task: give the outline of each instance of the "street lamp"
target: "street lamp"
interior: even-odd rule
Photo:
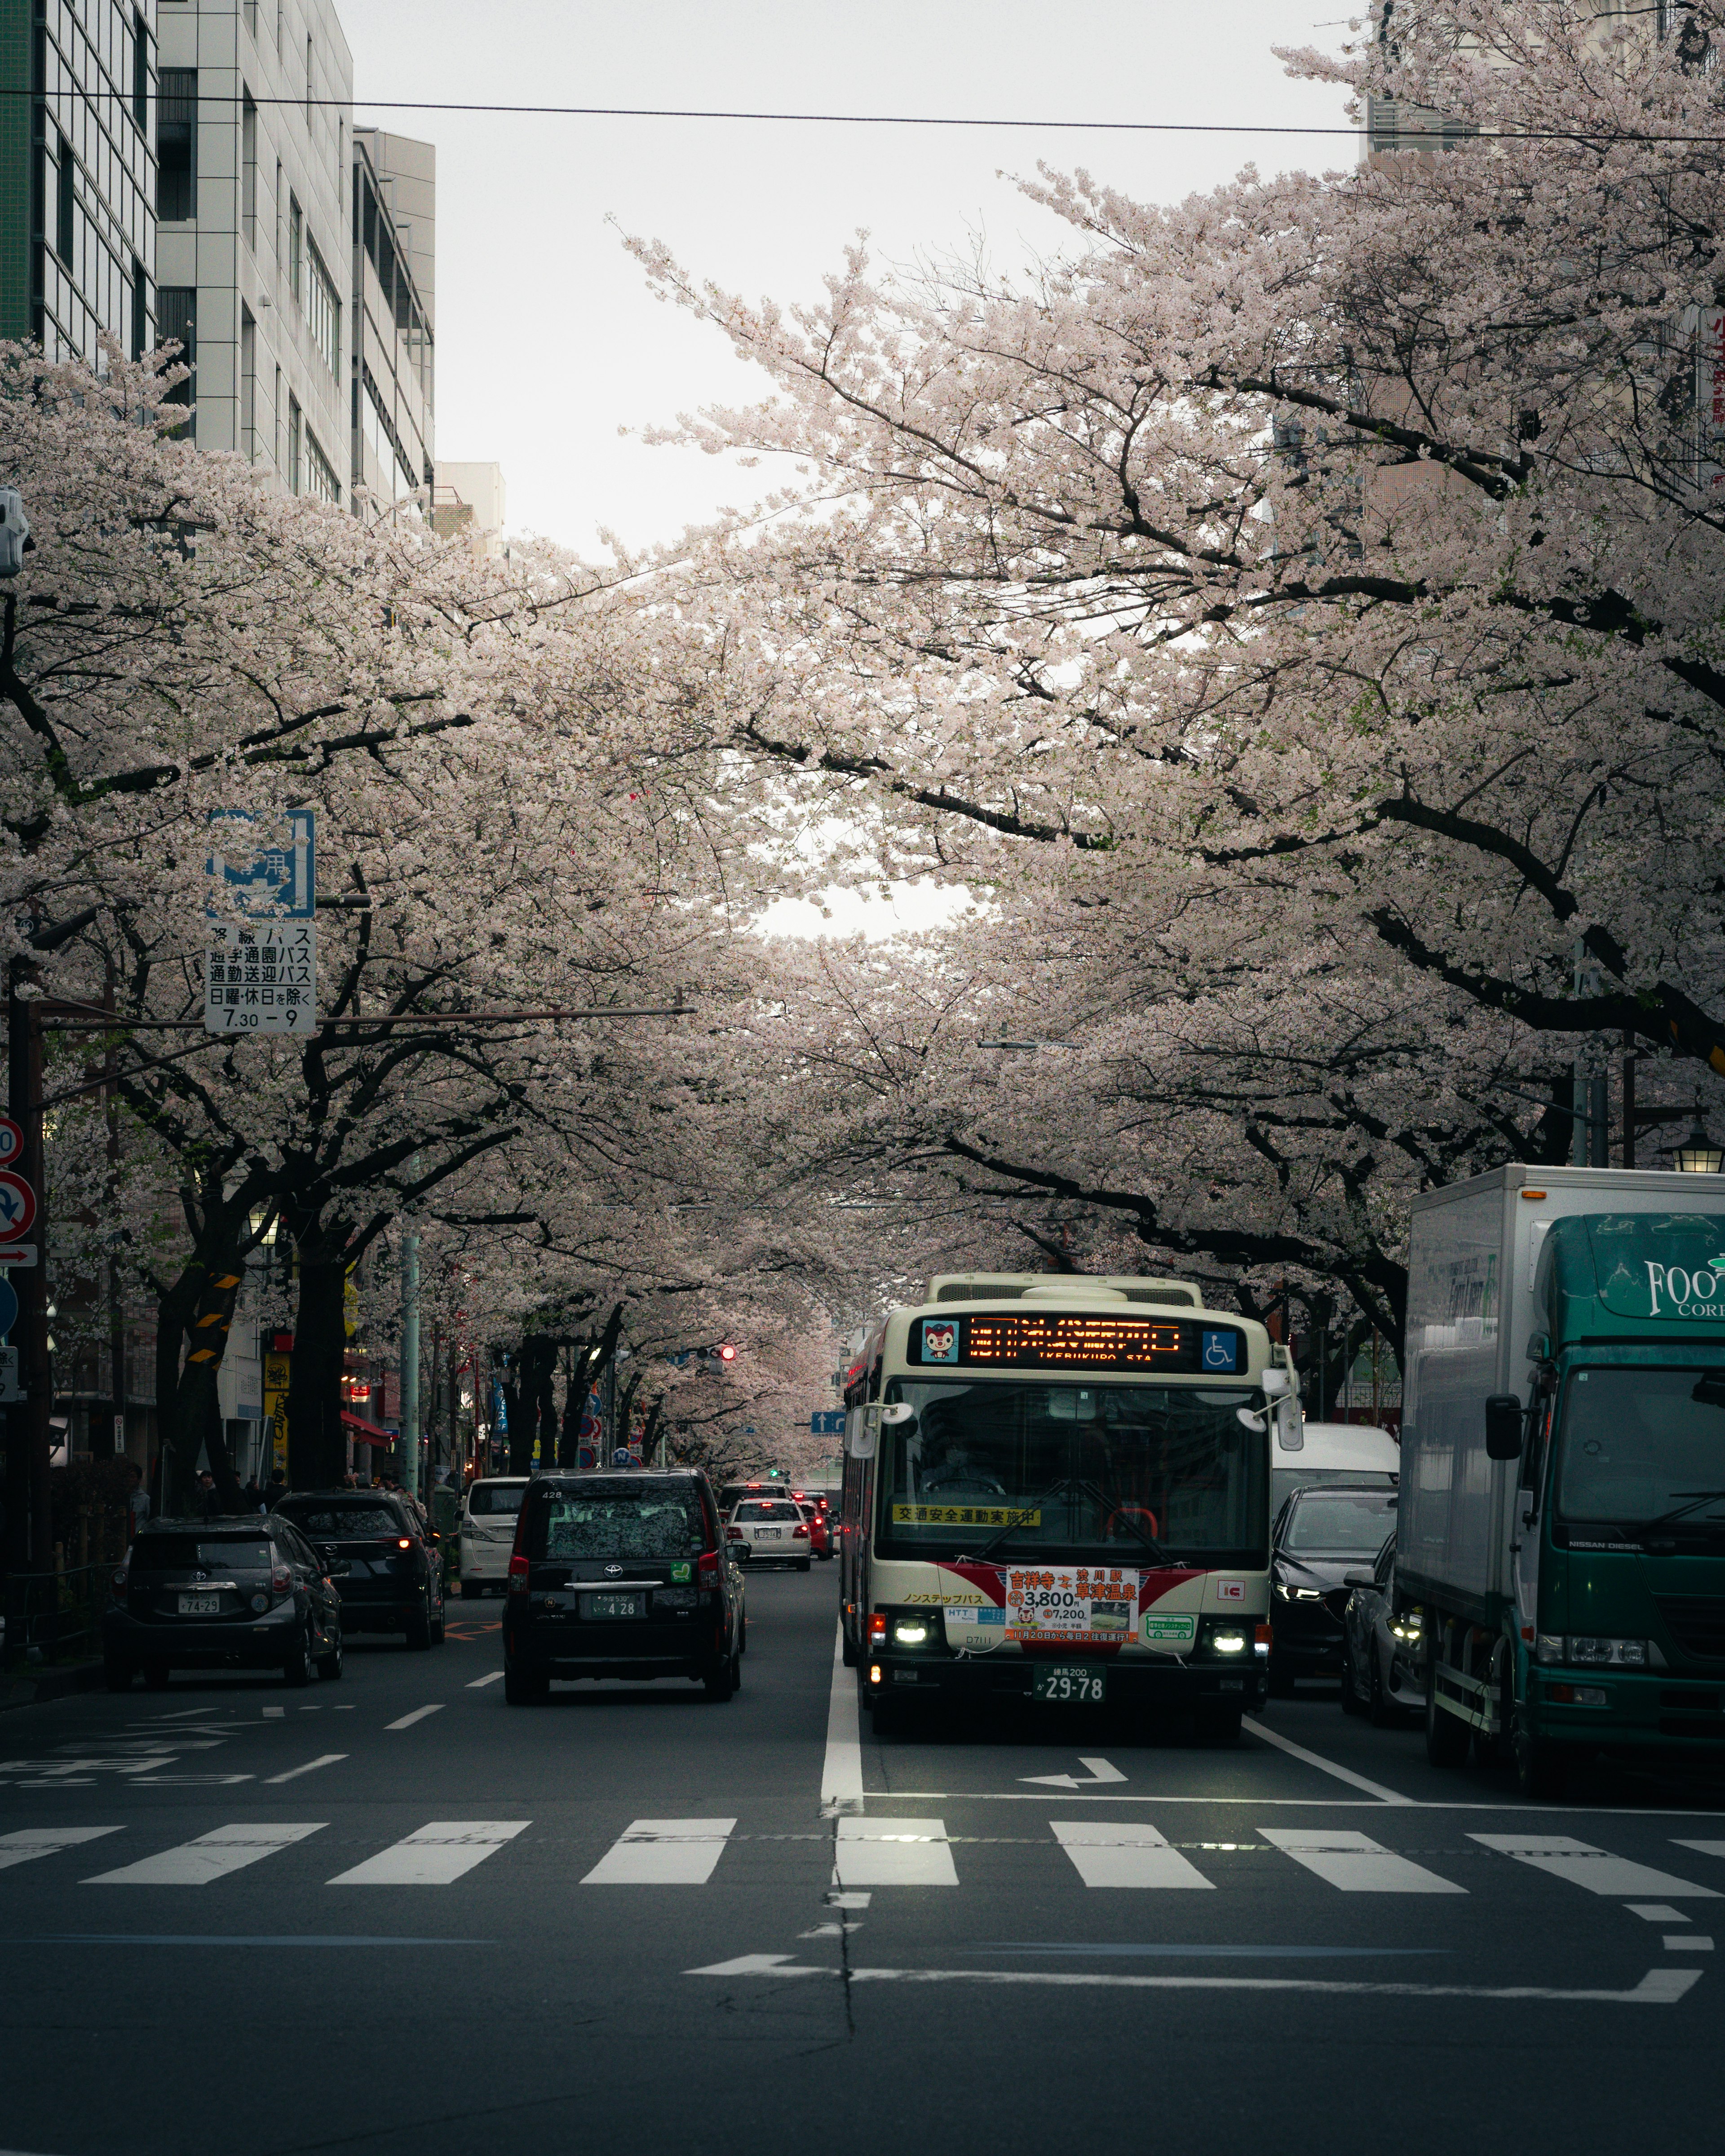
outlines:
[[[1717,1173],[1725,1167],[1725,1149],[1713,1144],[1706,1130],[1700,1101],[1697,1094],[1693,1126],[1686,1139],[1675,1149],[1676,1167],[1679,1172]]]

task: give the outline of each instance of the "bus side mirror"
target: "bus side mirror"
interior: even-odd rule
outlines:
[[[851,1456],[861,1459],[874,1458],[876,1450],[880,1424],[881,1410],[879,1405],[870,1405],[854,1411],[847,1448]]]
[[[1486,1402],[1486,1442],[1488,1458],[1498,1461],[1515,1460],[1520,1458],[1522,1445],[1522,1406],[1517,1394],[1490,1396]]]

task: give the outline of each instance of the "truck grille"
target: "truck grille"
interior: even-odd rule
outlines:
[[[1681,1651],[1696,1660],[1725,1661],[1725,1596],[1656,1596],[1656,1604]]]

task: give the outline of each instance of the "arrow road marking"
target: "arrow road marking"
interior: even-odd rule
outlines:
[[[1123,1784],[1129,1778],[1103,1758],[1081,1757],[1080,1764],[1090,1771],[1086,1777],[1076,1777],[1067,1774],[1018,1778],[1024,1782],[1071,1790],[1105,1784]]]

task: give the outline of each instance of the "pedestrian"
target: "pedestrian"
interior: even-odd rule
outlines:
[[[247,1511],[261,1513],[264,1510],[264,1496],[253,1472],[244,1486],[243,1494]]]
[[[128,1515],[127,1538],[129,1543],[151,1516],[151,1500],[143,1481],[142,1471],[136,1462],[127,1461],[126,1468],[126,1499]]]
[[[219,1496],[213,1474],[207,1468],[198,1475],[193,1508],[194,1516],[208,1521],[220,1516],[221,1509]]]
[[[263,1494],[264,1508],[268,1512],[273,1512],[287,1492],[286,1476],[279,1466],[272,1470]]]

